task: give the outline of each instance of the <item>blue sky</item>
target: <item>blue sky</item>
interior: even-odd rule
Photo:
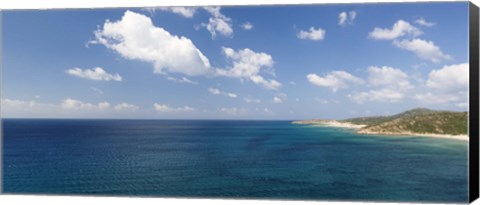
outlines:
[[[167,119],[293,119],[322,118],[337,119],[369,115],[389,115],[416,107],[464,111],[468,109],[468,4],[464,2],[451,3],[357,4],[332,5],[208,7],[182,7],[154,8],[18,11],[3,11],[2,16],[3,26],[2,117],[81,118],[144,118]]]

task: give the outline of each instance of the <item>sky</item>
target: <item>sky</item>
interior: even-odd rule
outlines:
[[[1,115],[6,118],[87,118],[156,119],[270,119],[287,120],[316,118],[333,119],[378,115],[389,115],[418,107],[446,110],[468,111],[468,2],[444,3],[403,3],[273,6],[197,7],[170,7],[115,9],[81,9],[2,11],[2,54]]]

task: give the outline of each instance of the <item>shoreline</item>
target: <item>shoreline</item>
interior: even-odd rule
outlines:
[[[303,124],[316,126],[335,127],[344,128],[355,129],[359,129],[364,127],[367,125],[363,125],[355,124],[347,122],[341,122],[334,120],[304,120],[300,121],[293,121],[292,124]]]
[[[468,135],[455,135],[443,134],[423,133],[402,132],[378,132],[360,131],[355,132],[358,134],[367,135],[374,135],[393,136],[401,137],[404,136],[409,136],[426,137],[437,138],[452,139],[456,140],[469,141],[469,139]]]
[[[394,136],[398,137],[407,136],[414,136],[423,137],[440,138],[458,140],[465,141],[469,141],[468,135],[455,135],[443,134],[423,133],[401,132],[373,132],[369,131],[359,130],[367,125],[359,125],[347,122],[341,122],[334,120],[303,120],[301,121],[292,121],[292,124],[300,124],[316,126],[333,127],[343,128],[350,129],[355,129],[356,134],[367,135],[371,135]]]

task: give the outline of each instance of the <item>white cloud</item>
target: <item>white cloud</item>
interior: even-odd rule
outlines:
[[[374,88],[368,91],[356,92],[346,96],[356,103],[363,103],[368,101],[387,102],[397,102],[401,101],[407,97],[409,92],[411,92],[415,87],[410,83],[408,75],[399,69],[386,66],[380,67],[374,66],[368,67],[369,77],[368,79],[369,85]]]
[[[385,86],[389,87],[393,89],[406,90],[412,89],[413,87],[409,80],[409,76],[401,70],[399,69],[386,66],[380,67],[374,66],[372,66],[368,68],[369,76],[369,84],[375,86]]]
[[[377,28],[379,27],[374,28],[374,30],[369,33],[369,36],[374,39],[381,40],[391,40],[407,35],[413,36],[417,36],[422,34],[422,31],[408,23],[408,22],[402,20],[398,20],[393,26],[391,29],[385,28]]]
[[[253,75],[255,76],[250,76],[250,80],[255,83],[261,85],[267,89],[274,90],[276,90],[281,87],[281,83],[275,80],[267,80],[262,77],[263,76],[257,75]]]
[[[50,116],[57,111],[56,108],[57,106],[52,104],[40,103],[34,100],[21,100],[17,99],[1,98],[0,101],[0,106],[1,116],[6,117],[17,117],[28,118],[40,116]]]
[[[2,98],[1,101],[1,106],[2,110],[8,110],[12,109],[19,110],[28,110],[36,106],[37,104],[37,102],[33,100],[29,101],[20,100],[14,99]]]
[[[98,95],[103,95],[104,92],[100,89],[95,87],[90,87],[90,89],[96,93]]]
[[[245,98],[244,97],[244,101],[247,103],[260,103],[263,102],[259,99]]]
[[[115,114],[111,111],[117,111],[126,110],[135,111],[139,109],[138,106],[132,105],[125,103],[120,103],[113,107],[109,102],[104,101],[96,104],[85,102],[70,98],[63,99],[59,104],[52,104],[40,103],[33,100],[28,101],[22,100],[14,100],[6,98],[1,100],[1,111],[4,116],[15,117],[49,117],[47,118],[56,117],[97,117],[102,116],[105,114]]]
[[[197,8],[198,7],[158,7],[159,10],[168,11],[172,12],[176,14],[178,14],[186,18],[192,18],[196,12]]]
[[[419,25],[427,27],[431,27],[436,25],[436,23],[431,22],[427,22],[424,18],[420,18],[416,20],[415,19],[415,23]]]
[[[338,17],[339,19],[339,23],[337,24],[344,26],[348,24],[353,24],[354,19],[355,20],[357,13],[355,11],[351,11],[349,12],[341,12]]]
[[[349,19],[352,23],[353,22],[357,15],[358,14],[354,11],[350,11],[349,14]]]
[[[347,95],[348,98],[357,103],[361,104],[367,101],[388,102],[398,102],[404,99],[406,96],[404,92],[395,89],[389,88],[384,88],[380,89],[372,90],[365,92],[359,92]]]
[[[463,102],[465,103],[457,103],[454,105],[460,108],[467,108],[468,110],[469,106],[469,103],[467,102]]]
[[[254,27],[252,23],[248,22],[246,22],[240,26],[243,28],[241,29],[246,30],[250,30],[254,28],[252,27]]]
[[[228,92],[220,91],[219,89],[215,88],[210,88],[208,89],[211,94],[216,95],[222,95],[232,98],[237,98],[237,94]]]
[[[109,108],[110,108],[110,104],[107,102],[101,102],[95,105],[96,104],[86,103],[75,99],[69,98],[65,99],[64,99],[61,104],[61,107],[66,110],[105,110]]]
[[[122,78],[118,73],[114,74],[110,74],[106,72],[103,68],[99,67],[96,67],[92,69],[85,69],[75,68],[69,69],[65,72],[68,74],[76,77],[100,81],[112,81],[110,80],[117,81],[122,81]]]
[[[173,108],[165,104],[154,103],[154,109],[160,112],[186,112],[195,111],[195,109],[189,106],[186,106]]]
[[[138,106],[126,103],[119,103],[121,104],[117,104],[114,108],[115,110],[120,111],[126,110],[131,111],[135,111],[139,109],[139,107]]]
[[[271,114],[276,114],[268,108],[264,108],[263,111],[264,113]]]
[[[221,93],[222,92],[218,89],[214,88],[209,88],[209,92],[214,95],[220,95]]]
[[[339,23],[337,24],[341,25],[345,25],[348,19],[348,16],[347,12],[341,12],[338,17],[339,19]]]
[[[308,31],[301,30],[297,35],[297,36],[299,39],[303,39],[317,41],[323,40],[325,37],[326,31],[321,28],[315,29],[314,27],[310,27]]]
[[[107,102],[101,102],[98,104],[98,108],[101,110],[108,109],[110,106],[111,105]]]
[[[309,82],[315,85],[329,88],[334,92],[335,92],[340,89],[348,88],[350,83],[355,84],[362,84],[364,81],[361,79],[350,74],[350,73],[343,71],[333,71],[322,77],[321,77],[315,74],[309,74],[306,76]]]
[[[95,35],[96,39],[89,43],[101,44],[118,53],[123,57],[127,59],[136,60],[152,63],[154,67],[154,73],[164,74],[170,72],[177,73],[181,73],[192,76],[197,75],[206,75],[211,72],[210,62],[193,43],[191,40],[185,37],[173,35],[164,29],[154,25],[149,17],[127,10],[121,20],[114,22],[108,20],[104,23],[103,27],[95,31]]]
[[[424,103],[433,104],[447,104],[452,103],[456,106],[461,108],[465,108],[468,104],[469,76],[469,63],[464,63],[462,64],[448,65],[436,70],[432,70],[429,74],[428,78],[425,84],[427,89],[424,93],[420,93],[414,96],[416,99]]]
[[[465,95],[465,100],[467,95],[468,97],[468,93],[448,93],[430,92],[426,92],[424,93],[419,93],[414,95],[414,98],[424,103],[431,104],[443,104],[454,103],[460,101],[461,101],[460,95]]]
[[[426,83],[427,87],[445,93],[456,93],[460,91],[464,91],[468,90],[469,84],[469,63],[462,63],[464,64],[459,64],[444,66],[443,68],[436,70],[432,70],[429,74],[428,79]]]
[[[452,57],[448,55],[443,53],[438,46],[435,45],[432,41],[428,41],[416,38],[415,39],[409,40],[402,40],[400,41],[396,40],[392,43],[399,48],[407,50],[412,52],[416,54],[419,58],[432,61],[434,63],[438,63],[442,61],[443,60],[448,60],[452,59]]]
[[[217,32],[223,36],[228,37],[232,37],[233,35],[233,31],[231,23],[231,18],[228,17],[224,15],[220,12],[221,8],[219,7],[203,7],[208,13],[212,15],[209,19],[209,22],[200,24],[200,27],[205,27],[211,34],[213,40],[217,35]]]
[[[321,104],[327,104],[330,102],[328,100],[317,98],[315,98],[315,101],[319,102]]]
[[[277,90],[282,84],[275,80],[268,80],[261,76],[259,72],[272,68],[274,62],[272,58],[269,54],[263,53],[257,53],[247,48],[240,50],[235,51],[231,48],[223,47],[222,49],[223,53],[233,64],[230,68],[226,69],[218,69],[217,72],[218,75],[243,79],[249,80],[266,88],[273,90]]]
[[[236,98],[238,96],[234,93],[225,93],[228,97],[232,98]]]
[[[273,100],[274,103],[278,104],[283,102],[283,100],[279,97],[274,97]]]
[[[170,76],[169,77],[168,75],[167,80],[178,83],[183,83],[194,84],[198,84],[198,83],[189,79],[185,77],[177,78]]]
[[[248,111],[247,109],[243,108],[232,107],[226,108],[228,107],[223,107],[218,109],[219,111],[228,115],[243,115],[247,113]]]

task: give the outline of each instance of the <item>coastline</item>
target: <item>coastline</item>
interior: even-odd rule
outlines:
[[[347,122],[340,122],[336,120],[302,120],[300,121],[292,121],[292,124],[300,124],[318,126],[330,127],[334,127],[350,129],[356,129],[355,133],[365,135],[374,135],[395,136],[399,137],[404,136],[413,136],[426,137],[439,138],[459,140],[465,141],[469,141],[468,135],[456,135],[442,134],[424,133],[402,132],[376,132],[361,130],[359,130],[367,125],[360,124],[360,125]]]
[[[411,136],[428,137],[437,138],[452,139],[456,140],[469,141],[469,139],[468,135],[455,135],[443,134],[423,133],[402,132],[378,132],[362,131],[358,131],[355,133],[359,134],[370,135],[377,135],[392,136],[396,136],[400,137],[403,136]]]
[[[347,122],[340,122],[336,120],[303,120],[299,121],[293,121],[292,124],[305,124],[317,126],[334,127],[344,128],[353,129],[359,129],[364,127],[367,125],[363,125],[355,124]]]

